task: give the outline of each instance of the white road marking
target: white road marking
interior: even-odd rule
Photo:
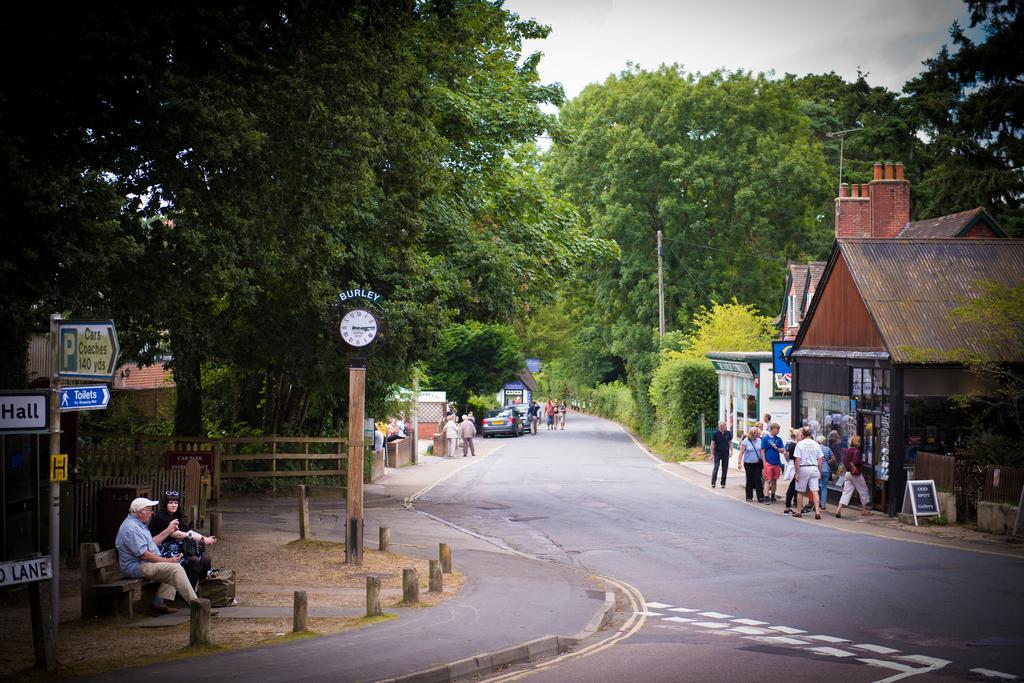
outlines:
[[[942,659],[934,658],[928,656],[927,655],[911,655],[899,656],[895,659],[921,664],[928,666],[939,668],[949,665],[951,661]]]
[[[698,612],[698,609],[694,609],[688,608],[679,607],[675,608],[672,608],[667,611],[687,613]]]
[[[773,645],[810,645],[810,643],[804,640],[801,640],[784,636],[745,636],[745,638]]]
[[[703,616],[718,619],[729,619],[734,616],[717,612],[709,611],[707,612],[700,612],[700,615]]]
[[[671,607],[671,605],[669,604],[658,602],[645,602],[645,607],[657,609],[661,609]]]
[[[643,616],[664,616],[662,613],[645,610],[643,611],[638,611],[633,614]]]
[[[991,678],[996,678],[1006,680],[1019,680],[1018,676],[993,670],[981,668],[970,669],[971,673],[976,673]]]
[[[807,633],[806,631],[785,626],[770,626],[767,628],[783,633],[790,634],[790,635]]]
[[[850,641],[846,639],[825,635],[812,635],[808,636],[803,636],[809,639],[823,642],[834,643],[849,643]]]
[[[724,629],[729,627],[729,625],[721,622],[694,622],[693,625],[711,629]]]
[[[807,651],[814,652],[818,654],[843,658],[846,657],[851,657],[855,656],[854,653],[832,647],[822,646],[820,647],[806,648]]]
[[[917,671],[914,667],[894,662],[883,660],[868,658],[858,658],[859,661],[868,665],[907,673],[911,673]]]
[[[764,629],[759,628],[750,626],[738,626],[731,629],[731,631],[748,635],[762,635],[770,633]]]
[[[870,644],[854,644],[852,647],[880,654],[892,654],[900,652],[900,650],[878,645]]]
[[[663,620],[664,621],[679,623],[689,623],[695,621],[692,619],[682,617],[674,616],[672,617],[664,617]]]
[[[760,626],[768,624],[768,622],[760,621],[752,619],[740,618],[742,619],[733,619],[733,622],[750,626]]]

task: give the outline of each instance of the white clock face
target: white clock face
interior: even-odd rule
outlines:
[[[364,347],[371,343],[376,337],[378,333],[378,322],[374,315],[364,309],[354,309],[344,315],[340,324],[340,333],[343,340],[352,347]]]

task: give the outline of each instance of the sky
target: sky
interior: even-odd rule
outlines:
[[[524,18],[533,18],[553,28],[546,40],[525,42],[524,53],[544,52],[539,68],[543,82],[561,82],[569,99],[576,96],[589,83],[603,81],[609,74],[621,72],[630,61],[648,70],[676,62],[690,72],[708,72],[718,68],[800,75],[833,71],[851,82],[860,70],[867,73],[868,83],[897,91],[923,69],[922,62],[951,41],[948,30],[955,20],[968,27],[966,5],[960,0],[862,0],[838,2],[830,0],[507,0],[504,7]]]

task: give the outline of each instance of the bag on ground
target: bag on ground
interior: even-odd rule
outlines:
[[[209,576],[200,580],[196,588],[196,593],[199,598],[210,600],[212,607],[225,607],[233,604],[236,592],[236,584],[235,571],[230,569],[218,569],[210,572]]]

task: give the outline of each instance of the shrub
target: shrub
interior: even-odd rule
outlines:
[[[594,413],[635,428],[636,422],[636,405],[629,388],[619,380],[611,383],[597,386],[592,391],[589,397],[591,404],[591,409]]]
[[[718,381],[716,372],[710,362],[685,358],[676,354],[668,354],[655,370],[650,388],[650,399],[656,410],[657,424],[655,435],[659,440],[679,449],[695,444],[698,415],[715,416],[718,396]]]

